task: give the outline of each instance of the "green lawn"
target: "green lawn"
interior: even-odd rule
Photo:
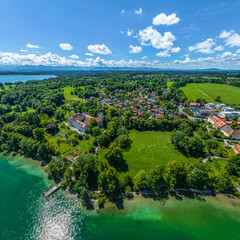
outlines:
[[[167,88],[170,88],[173,83],[176,83],[174,82],[167,82]]]
[[[54,146],[55,150],[60,152],[60,154],[66,157],[70,157],[73,158],[81,154],[82,152],[81,150],[76,147],[74,147],[66,143],[60,143],[58,146],[57,141],[57,139],[61,139],[62,138],[58,135],[60,134],[51,135],[47,133],[45,133],[45,137],[52,146]]]
[[[124,152],[124,158],[128,164],[129,170],[129,174],[134,177],[140,169],[144,170],[148,172],[156,166],[159,165],[166,165],[169,161],[174,160],[178,161],[182,163],[191,162],[197,162],[197,159],[192,158],[188,158],[174,148],[170,141],[171,132],[150,131],[139,132],[135,130],[131,130],[129,135],[132,141],[132,148],[128,151]]]
[[[210,176],[213,176],[219,173],[219,171],[220,171],[225,168],[226,164],[227,164],[227,160],[225,159],[213,159],[212,163],[211,161],[207,161],[205,165],[208,171]]]
[[[232,86],[222,84],[204,83],[192,83],[182,88],[179,88],[184,92],[188,99],[193,100],[191,101],[196,101],[197,98],[203,98],[207,100],[207,102],[212,102],[216,103],[217,102],[213,99],[217,96],[221,96],[221,102],[227,104],[231,105],[232,104],[240,104],[240,88]]]
[[[65,87],[63,88],[64,92],[64,96],[66,100],[81,100],[81,98],[79,98],[79,97],[75,95],[71,95],[71,91],[75,90],[74,89],[73,87]]]

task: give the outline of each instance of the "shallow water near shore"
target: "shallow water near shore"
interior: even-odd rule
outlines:
[[[138,198],[117,204],[107,203],[103,210],[97,210],[88,211],[83,208],[78,199],[63,192],[59,191],[51,197],[49,201],[46,200],[41,191],[49,187],[51,183],[39,162],[28,160],[18,157],[10,157],[0,156],[0,239],[8,240],[19,239],[60,240],[77,239],[106,239],[165,239],[239,239],[240,219],[240,200],[219,195],[216,197],[194,198],[189,196],[176,198],[177,197],[169,197],[164,207],[160,201],[155,201],[151,199]]]

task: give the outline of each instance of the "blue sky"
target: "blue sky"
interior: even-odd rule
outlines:
[[[37,0],[33,1],[25,0],[1,0],[0,5],[0,65],[31,65],[64,66],[96,67],[100,66],[113,67],[146,67],[180,69],[205,68],[215,67],[225,69],[240,69],[240,14],[240,2],[236,0],[213,1],[209,0],[194,1],[178,0],[159,1],[151,0],[124,0],[120,1],[106,0]]]

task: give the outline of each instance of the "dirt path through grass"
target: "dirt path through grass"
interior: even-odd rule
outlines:
[[[200,89],[194,84],[193,85],[194,87],[206,96],[214,102],[216,101],[208,95]]]

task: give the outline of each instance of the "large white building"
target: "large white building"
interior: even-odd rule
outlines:
[[[76,128],[82,132],[87,133],[88,131],[88,126],[90,119],[94,118],[95,119],[96,119],[98,126],[103,126],[104,114],[102,109],[99,110],[99,115],[98,117],[94,117],[89,114],[90,113],[78,113],[70,117],[69,118],[69,122],[72,126]]]

